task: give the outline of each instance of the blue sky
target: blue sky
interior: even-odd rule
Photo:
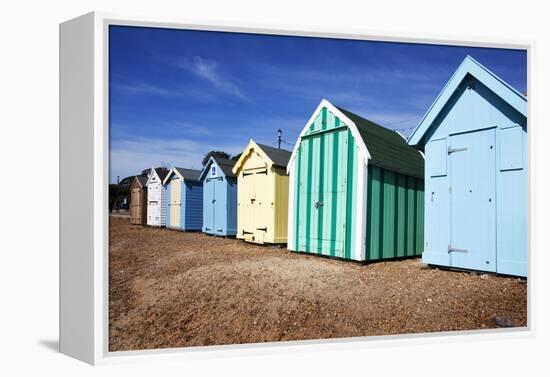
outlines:
[[[135,174],[145,168],[162,165],[201,169],[202,156],[212,149],[225,151],[233,155],[239,153],[251,138],[261,143],[276,146],[276,129],[282,128],[285,149],[291,149],[298,135],[322,98],[391,129],[401,129],[415,126],[466,55],[470,55],[521,92],[526,92],[527,70],[526,51],[515,50],[310,38],[111,26],[110,39],[110,181]]]

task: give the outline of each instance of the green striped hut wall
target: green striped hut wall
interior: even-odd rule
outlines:
[[[323,100],[302,131],[287,167],[289,175],[289,209],[288,248],[292,250],[359,261],[377,260],[420,255],[423,248],[423,205],[424,199],[423,176],[423,157],[419,152],[408,146],[401,136],[354,114],[334,106],[328,100]]]

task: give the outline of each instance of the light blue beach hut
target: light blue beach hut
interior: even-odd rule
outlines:
[[[422,260],[428,264],[456,268],[487,271],[527,277],[527,98],[468,55],[458,68],[409,138],[408,143],[425,151],[425,243]]]
[[[200,179],[203,183],[203,222],[202,231],[208,234],[224,236],[235,236],[237,231],[237,177],[232,171],[236,161],[228,159],[216,157],[211,157],[201,172]]]
[[[200,171],[175,167],[169,171],[164,180],[167,192],[166,219],[166,227],[171,229],[182,230],[201,230],[202,226],[202,208],[203,184],[199,179]]]

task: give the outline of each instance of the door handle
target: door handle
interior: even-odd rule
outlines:
[[[452,245],[448,245],[448,253],[450,254],[452,252],[461,252],[466,253],[469,251],[466,249],[454,248],[450,246]]]
[[[323,203],[321,202],[316,202],[315,204],[315,208],[318,209],[318,208],[323,206]]]
[[[212,203],[215,203],[216,200],[214,199],[213,198]]]

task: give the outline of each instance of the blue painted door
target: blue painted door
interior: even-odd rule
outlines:
[[[451,171],[451,243],[448,249],[452,267],[490,271],[496,271],[496,210],[495,191],[496,185],[495,162],[495,129],[488,129],[463,134],[451,135],[448,151]]]
[[[212,210],[212,217],[214,220],[212,225],[213,233],[220,233],[220,220],[219,218],[220,214],[219,210],[220,202],[221,186],[220,182],[222,178],[220,177],[218,178],[213,178],[211,183],[212,183],[214,193],[213,198],[211,212]],[[223,233],[223,228],[222,231]]]
[[[215,214],[214,206],[215,200],[215,183],[216,179],[207,178],[204,187],[204,200],[203,204],[204,206],[204,231],[208,233],[213,233],[215,228]]]

